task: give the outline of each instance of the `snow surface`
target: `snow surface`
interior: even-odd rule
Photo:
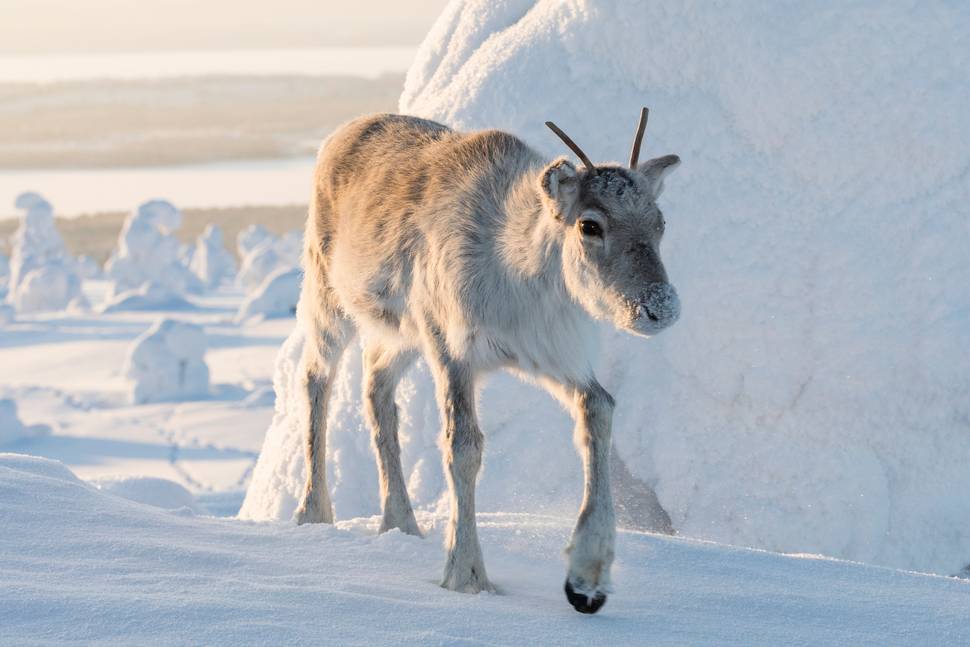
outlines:
[[[491,574],[502,594],[463,595],[440,589],[434,579],[444,559],[440,549],[444,519],[423,514],[418,519],[430,532],[424,540],[394,532],[376,536],[376,517],[329,525],[257,524],[195,516],[186,510],[170,512],[113,496],[84,483],[60,462],[4,453],[0,457],[0,548],[5,564],[0,571],[0,641],[11,644],[67,642],[179,645],[183,644],[498,645],[546,644],[891,645],[955,645],[970,642],[970,583],[956,579],[914,574],[805,555],[787,556],[625,531],[617,536],[617,592],[597,617],[580,616],[565,603],[560,589],[565,565],[560,550],[570,530],[570,519],[514,514],[481,514],[480,532]]]
[[[295,314],[300,294],[303,272],[299,269],[281,269],[267,277],[259,289],[247,296],[236,317],[237,321],[246,321],[255,317],[267,318],[291,316]]]
[[[62,239],[55,225],[52,206],[39,194],[32,192],[24,192],[15,199],[15,207],[23,211],[19,227],[12,240],[12,255],[10,260],[7,301],[20,313],[63,310],[73,303],[77,306],[86,306],[81,289],[81,281],[75,270],[75,261],[68,256]]]
[[[148,331],[136,339],[125,362],[124,373],[130,384],[130,401],[136,404],[169,400],[183,400],[207,395],[209,388],[209,369],[205,362],[206,338],[202,328],[194,324],[168,319],[162,319]]]

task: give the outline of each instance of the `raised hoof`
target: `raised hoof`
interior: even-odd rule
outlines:
[[[607,597],[604,593],[598,592],[591,598],[585,594],[577,593],[567,578],[564,588],[567,599],[577,612],[588,614],[594,614],[605,604]]]

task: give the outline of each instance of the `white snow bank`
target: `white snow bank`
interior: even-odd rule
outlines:
[[[128,216],[119,236],[118,247],[106,265],[106,271],[113,282],[112,292],[107,299],[111,302],[123,293],[139,289],[147,283],[153,283],[173,294],[180,295],[201,290],[203,284],[189,269],[182,259],[180,245],[173,233],[181,225],[181,212],[165,200],[153,200],[142,204]]]
[[[566,1],[450,3],[419,51],[401,99],[401,109],[466,129],[496,127],[516,132],[550,157],[569,153],[542,123],[553,118],[596,160],[626,158],[641,105],[652,108],[643,157],[677,152],[684,160],[660,201],[668,223],[662,254],[685,307],[680,323],[649,342],[605,330],[599,377],[617,398],[614,442],[633,475],[654,486],[679,533],[776,550],[814,552],[900,567],[954,574],[970,560],[970,496],[969,376],[965,358],[970,356],[970,240],[970,147],[961,144],[969,136],[970,50],[963,47],[970,8],[959,4],[888,5],[870,0],[823,12],[807,5],[709,5]],[[488,381],[479,403],[487,443],[480,510],[574,509],[581,495],[581,469],[569,443],[571,424],[550,397],[503,375]],[[288,518],[302,482],[301,409],[289,379],[299,378],[297,332],[282,350],[277,370],[277,411],[242,512],[253,518]],[[337,515],[377,512],[376,470],[360,413],[360,354],[351,350],[336,380],[330,450]],[[412,496],[419,506],[435,507],[444,488],[435,440],[439,430],[430,380],[421,365],[403,381],[399,395],[404,463]]]
[[[968,582],[920,575],[805,556],[791,557],[621,531],[617,544],[617,590],[595,620],[574,613],[560,592],[564,568],[561,548],[569,535],[569,520],[525,515],[480,515],[480,533],[490,574],[503,595],[463,595],[440,589],[436,580],[442,566],[441,523],[423,514],[418,517],[430,533],[424,540],[394,532],[376,536],[377,519],[359,519],[336,526],[259,524],[179,515],[111,496],[80,481],[59,462],[6,453],[0,456],[1,528],[0,610],[6,643],[238,644],[338,644],[342,645],[461,644],[513,645],[570,643],[624,645],[721,644],[765,645],[966,644],[970,639]]]
[[[86,307],[86,301],[81,290],[81,280],[74,268],[74,260],[68,256],[62,239],[55,225],[52,206],[39,194],[28,192],[18,196],[15,201],[15,207],[24,211],[13,239],[7,299],[18,311],[27,313],[31,312],[63,310],[73,303],[77,306]]]
[[[118,476],[93,479],[88,481],[99,490],[136,502],[168,510],[178,510],[187,509],[196,514],[206,514],[206,510],[187,489],[175,482],[167,479],[143,476]]]
[[[230,279],[236,273],[236,265],[235,260],[229,251],[224,247],[222,230],[218,225],[208,224],[203,233],[198,239],[191,260],[190,268],[206,287],[213,288],[217,286],[224,280]]]
[[[209,371],[204,359],[206,347],[206,337],[201,327],[193,324],[163,318],[135,340],[128,354],[123,371],[129,383],[130,400],[134,403],[156,402],[207,396],[209,387]]]
[[[260,288],[248,296],[242,304],[236,316],[236,321],[241,322],[256,317],[264,319],[269,318],[294,316],[299,298],[303,273],[301,269],[283,269],[277,271],[266,278]]]
[[[0,446],[9,445],[20,440],[36,438],[50,434],[51,430],[49,426],[41,424],[25,425],[18,416],[17,405],[13,399],[0,399]]]

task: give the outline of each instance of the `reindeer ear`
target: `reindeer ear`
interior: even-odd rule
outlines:
[[[676,155],[667,155],[662,157],[651,159],[642,163],[637,166],[637,170],[647,179],[648,189],[655,199],[663,192],[663,179],[680,164],[680,158]]]
[[[553,161],[544,169],[539,178],[540,190],[547,205],[558,219],[570,220],[578,199],[579,191],[579,183],[576,168],[566,158],[562,157]]]

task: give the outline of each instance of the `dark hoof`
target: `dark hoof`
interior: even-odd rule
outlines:
[[[588,614],[594,614],[605,604],[607,597],[604,593],[598,592],[590,599],[587,595],[576,593],[567,578],[564,589],[567,599],[577,612]]]

